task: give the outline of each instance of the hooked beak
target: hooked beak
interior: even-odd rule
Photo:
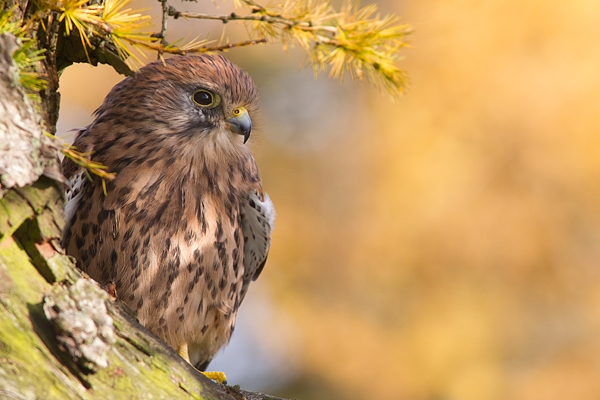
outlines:
[[[248,112],[245,107],[239,107],[233,111],[233,117],[226,119],[232,131],[243,136],[244,138],[244,143],[246,143],[251,133],[252,127],[252,122]]]

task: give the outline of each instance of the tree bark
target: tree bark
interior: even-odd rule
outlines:
[[[19,84],[18,72],[11,57],[17,43],[12,35],[0,35],[0,178],[0,398],[15,399],[151,399],[277,399],[271,396],[243,391],[236,387],[217,384],[203,376],[139,323],[124,306],[107,298],[107,294],[77,269],[72,259],[65,255],[59,244],[63,224],[64,186],[58,163],[58,147],[41,131],[42,120],[31,105]]]

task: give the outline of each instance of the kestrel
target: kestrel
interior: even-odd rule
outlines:
[[[92,160],[103,164],[116,174],[115,179],[107,182],[105,194],[101,178],[88,178],[83,170],[68,159],[63,162],[65,175],[73,182],[66,207],[67,222],[63,237],[63,247],[78,260],[78,266],[103,286],[116,285],[116,293],[137,315],[138,320],[177,351],[199,370],[203,371],[220,348],[227,344],[233,332],[237,312],[251,281],[256,280],[264,267],[271,241],[270,236],[274,221],[274,210],[271,200],[263,192],[258,168],[246,144],[252,130],[252,120],[259,106],[257,89],[248,75],[222,56],[201,55],[176,57],[151,63],[115,86],[95,113],[95,120],[77,135],[74,144],[80,152],[91,152]]]

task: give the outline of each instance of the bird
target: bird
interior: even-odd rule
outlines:
[[[112,180],[104,181],[67,157],[63,161],[63,172],[72,184],[66,199],[62,245],[68,255],[75,257],[78,267],[114,294],[136,313],[139,322],[169,345],[198,370],[204,371],[219,350],[228,343],[234,330],[237,313],[251,282],[257,279],[264,267],[270,247],[275,214],[272,201],[263,190],[259,171],[248,145],[254,119],[259,107],[258,90],[248,74],[221,55],[202,54],[178,56],[151,62],[113,87],[95,113],[93,123],[77,132],[73,145],[80,152],[90,155],[91,161],[100,163],[116,175]]]

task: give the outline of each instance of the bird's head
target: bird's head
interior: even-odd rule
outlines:
[[[193,138],[212,138],[216,140],[235,141],[248,141],[252,128],[252,119],[258,108],[259,103],[258,92],[250,77],[240,68],[221,56],[203,55],[191,55],[168,58],[164,61],[155,61],[142,68],[133,76],[126,79],[113,88],[107,99],[97,112],[99,117],[105,111],[117,108],[127,111],[121,116],[127,123],[134,124],[138,121],[156,128],[150,133]]]

